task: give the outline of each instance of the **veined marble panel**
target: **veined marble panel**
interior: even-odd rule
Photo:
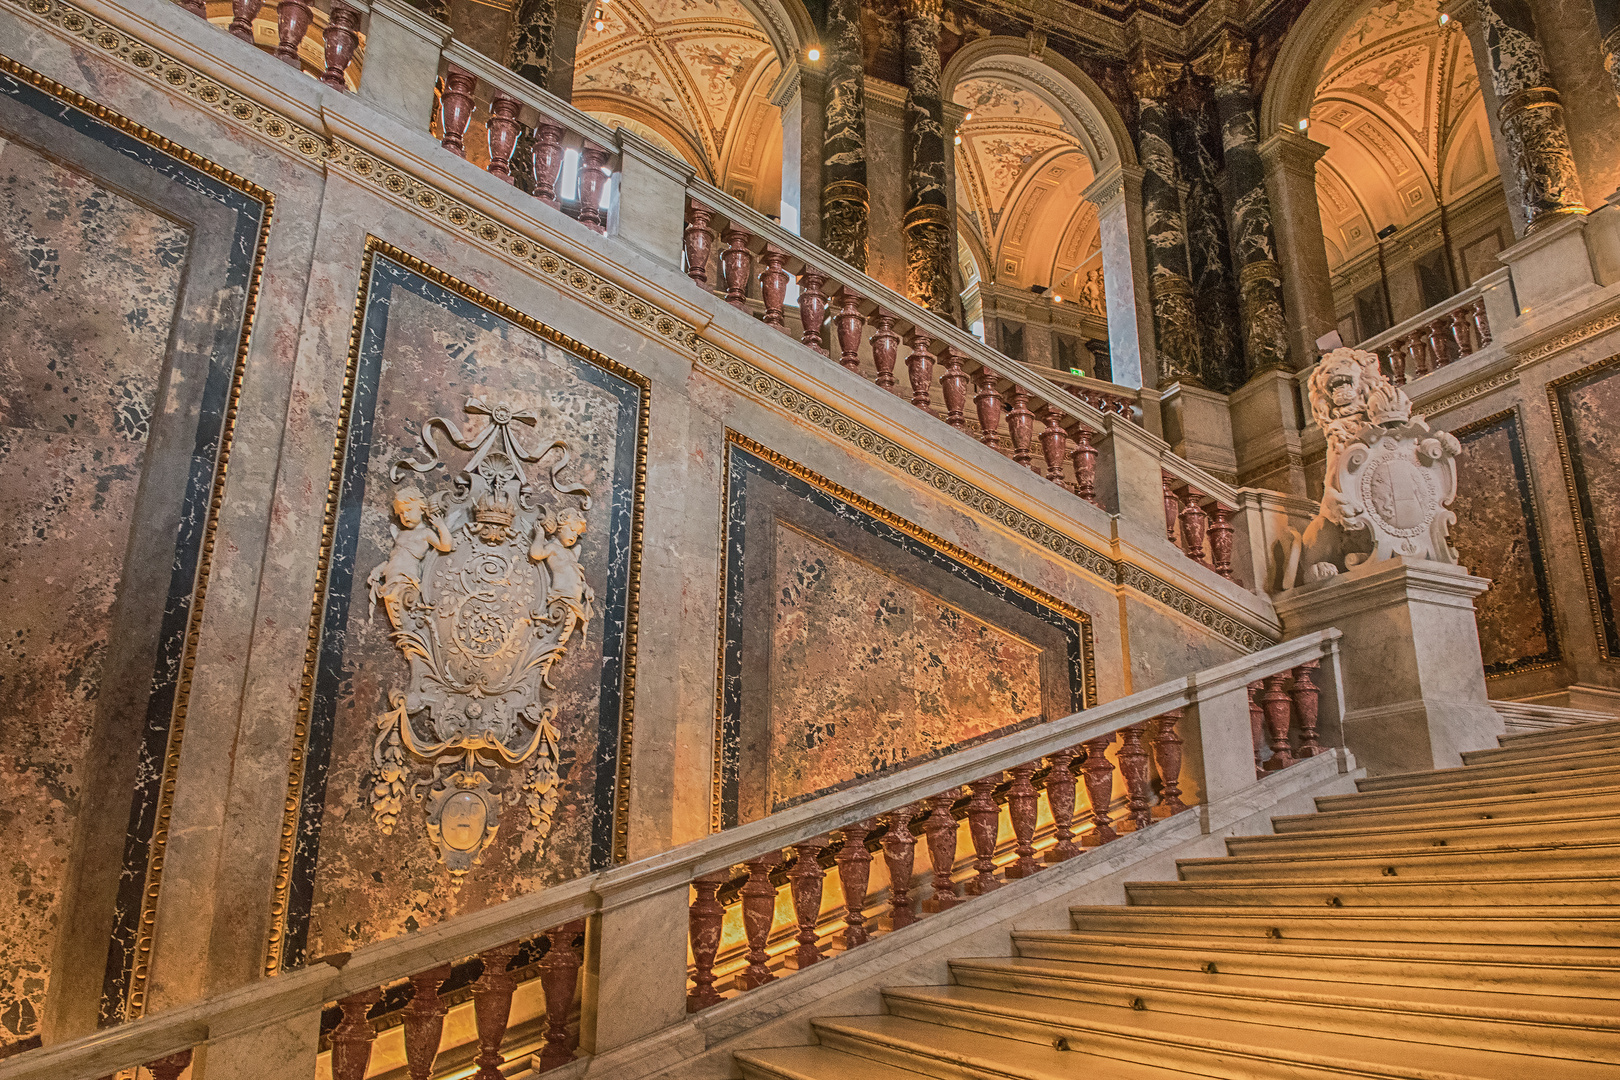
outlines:
[[[1549,386],[1564,462],[1571,508],[1574,513],[1600,651],[1609,659],[1620,657],[1620,628],[1611,576],[1620,565],[1620,433],[1613,420],[1620,415],[1620,356],[1589,366]]]
[[[1090,679],[1089,621],[1083,613],[1007,576],[765,449],[733,435],[728,451],[720,711],[717,734],[715,818],[718,828],[754,820],[863,778],[926,760],[976,741],[1084,708]]]

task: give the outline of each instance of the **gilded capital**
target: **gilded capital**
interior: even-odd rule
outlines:
[[[905,15],[907,19],[917,19],[938,20],[942,14],[943,0],[905,0]]]
[[[1210,79],[1218,86],[1249,88],[1249,72],[1252,50],[1250,43],[1234,30],[1228,28],[1221,31],[1207,50],[1193,61],[1192,67],[1197,74]]]
[[[1128,77],[1133,91],[1139,100],[1162,102],[1168,97],[1169,87],[1180,76],[1182,65],[1153,58],[1144,51],[1137,54],[1128,71]]]

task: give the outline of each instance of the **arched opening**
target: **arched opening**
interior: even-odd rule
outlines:
[[[573,104],[611,126],[625,126],[686,161],[697,175],[764,213],[779,215],[782,196],[783,140],[781,112],[769,96],[794,46],[780,40],[784,28],[766,24],[738,0],[596,0],[586,6],[575,64]]]
[[[1071,373],[1139,383],[1142,341],[1130,244],[1142,242],[1124,226],[1124,199],[1106,200],[1107,210],[1092,200],[1101,175],[1117,178],[1134,160],[1123,126],[1085,75],[1028,57],[1027,43],[991,38],[972,44],[953,56],[945,71],[944,89],[963,116],[955,133],[955,193],[961,250],[972,255],[979,280],[971,282],[963,256],[963,303],[970,325],[980,321],[985,342],[1018,360]],[[1104,228],[1103,214],[1118,215],[1118,229]],[[1105,288],[1104,262],[1115,271]],[[1110,362],[1123,354],[1126,363]]]

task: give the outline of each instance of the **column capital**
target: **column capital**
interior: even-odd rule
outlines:
[[[1145,173],[1140,167],[1117,164],[1104,170],[1082,191],[1082,197],[1097,206],[1099,218],[1122,206],[1127,190],[1135,197],[1139,197],[1141,183]]]
[[[943,0],[905,0],[904,5],[905,19],[910,20],[937,20],[942,16]]]
[[[1152,56],[1147,50],[1143,49],[1137,52],[1132,59],[1127,75],[1132,90],[1139,101],[1163,102],[1167,99],[1170,85],[1180,78],[1184,65]]]
[[[1307,173],[1314,176],[1315,165],[1327,151],[1328,147],[1289,127],[1280,127],[1276,132],[1259,144],[1258,151],[1269,172],[1279,168],[1299,173]]]
[[[1225,27],[1216,36],[1205,51],[1193,60],[1192,67],[1196,74],[1212,80],[1219,89],[1240,89],[1246,92],[1250,87],[1249,73],[1252,56],[1251,43],[1232,27]]]

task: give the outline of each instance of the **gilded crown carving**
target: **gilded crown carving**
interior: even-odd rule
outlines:
[[[391,553],[368,576],[371,602],[382,607],[409,672],[407,688],[391,691],[373,748],[372,818],[388,834],[403,812],[407,790],[423,804],[428,838],[457,885],[496,835],[504,785],[501,774],[526,769],[518,788],[537,841],[544,842],[560,799],[559,742],[551,672],[590,620],[594,594],[578,558],[578,541],[587,529],[591,498],[584,485],[563,483],[558,475],[570,464],[570,448],[558,438],[531,453],[516,428],[538,426],[536,414],[472,398],[463,409],[485,423],[470,436],[442,416],[427,420],[420,437],[423,457],[399,459],[392,468],[393,483],[432,473],[446,464],[438,439],[470,455],[448,485],[430,494],[409,482],[394,492]],[[539,481],[529,470],[550,459],[549,470],[541,469],[553,499],[541,502]],[[431,765],[432,776],[412,782],[415,764]]]
[[[1218,86],[1247,88],[1249,84],[1249,73],[1252,51],[1250,43],[1234,30],[1228,28],[1221,31],[1215,38],[1208,49],[1193,61],[1192,66],[1195,73],[1211,80]]]

